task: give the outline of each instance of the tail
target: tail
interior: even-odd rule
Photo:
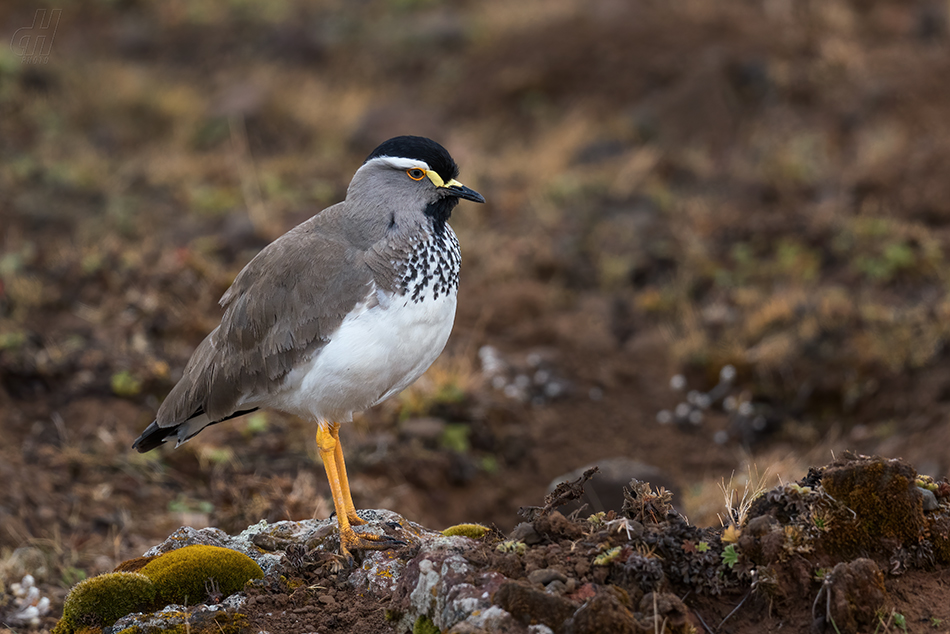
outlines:
[[[150,451],[165,443],[166,439],[170,436],[177,433],[180,425],[165,428],[159,427],[157,421],[153,421],[133,443],[132,448],[141,453]]]
[[[177,436],[177,446],[196,435],[207,426],[223,422],[256,411],[258,407],[234,413],[217,421],[209,421],[203,410],[200,410],[184,422],[164,427],[159,426],[157,421],[153,421],[133,443],[132,448],[141,453],[150,451],[164,444],[170,436]]]

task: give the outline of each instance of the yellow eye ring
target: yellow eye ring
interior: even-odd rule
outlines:
[[[422,180],[426,175],[425,170],[418,168],[414,168],[407,170],[407,174],[412,180],[417,181]]]

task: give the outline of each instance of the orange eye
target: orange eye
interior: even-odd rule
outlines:
[[[412,180],[419,181],[425,177],[425,171],[418,168],[414,168],[407,170],[407,174]]]

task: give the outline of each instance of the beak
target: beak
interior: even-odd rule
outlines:
[[[485,200],[483,196],[477,192],[463,185],[456,180],[452,179],[444,186],[448,191],[450,195],[463,199],[472,201],[478,203],[485,203]]]

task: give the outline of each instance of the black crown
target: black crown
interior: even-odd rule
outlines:
[[[459,173],[459,168],[446,149],[438,143],[428,138],[416,136],[399,136],[388,140],[377,147],[365,160],[364,164],[372,159],[380,157],[406,158],[424,161],[446,182],[456,178]]]

